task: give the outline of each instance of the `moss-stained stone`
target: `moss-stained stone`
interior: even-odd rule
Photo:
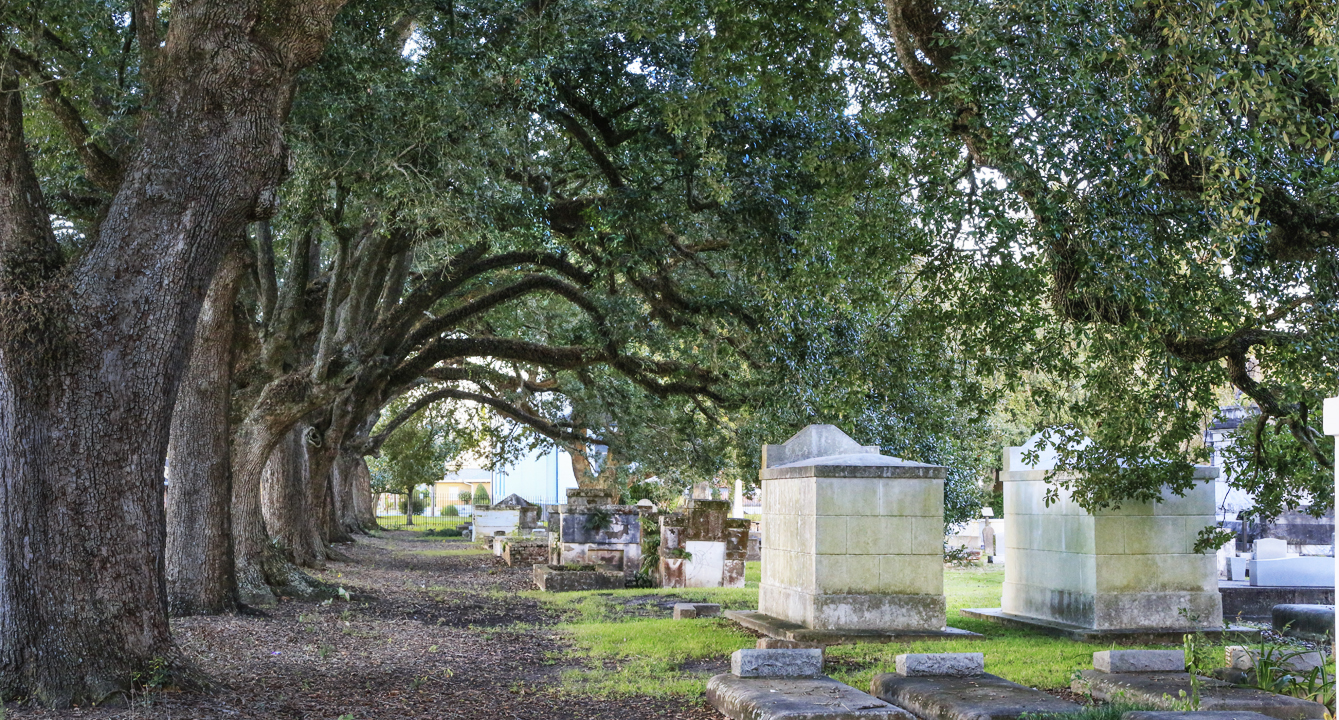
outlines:
[[[1214,557],[1191,552],[1200,528],[1214,524],[1213,504],[1215,468],[1197,468],[1197,483],[1182,497],[1165,491],[1161,502],[1127,502],[1120,507],[1087,512],[1061,487],[1055,502],[1046,504],[1046,476],[1055,463],[1044,450],[1037,466],[1021,466],[1022,447],[1005,450],[1004,495],[1004,530],[1007,558],[1001,612],[1011,616],[1061,622],[1092,629],[1220,628],[1223,619]]]

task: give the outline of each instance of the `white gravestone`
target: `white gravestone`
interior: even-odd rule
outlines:
[[[1026,446],[1005,448],[1003,470],[1005,529],[1008,556],[1002,596],[1002,611],[1008,615],[1061,623],[1093,630],[1124,630],[1201,627],[1222,629],[1222,609],[1215,556],[1192,551],[1200,528],[1215,524],[1214,484],[1217,468],[1196,467],[1194,477],[1197,483],[1182,497],[1164,491],[1163,502],[1123,502],[1120,507],[1088,513],[1061,487],[1056,502],[1046,504],[1047,474],[1057,466],[1056,452],[1048,446],[1039,448],[1039,462],[1030,465],[1023,462],[1024,453],[1041,442],[1035,435]]]
[[[1287,544],[1285,540],[1272,538],[1261,538],[1254,541],[1254,548],[1253,559],[1258,560],[1269,560],[1287,558]]]
[[[817,630],[944,631],[946,617],[943,590],[943,486],[947,468],[905,461],[879,454],[878,448],[861,446],[833,425],[809,425],[782,445],[764,445],[761,466],[763,529],[759,613]]]

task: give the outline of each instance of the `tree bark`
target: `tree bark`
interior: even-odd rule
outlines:
[[[167,518],[165,561],[168,610],[173,615],[217,614],[235,609],[236,599],[230,512],[232,491],[229,420],[234,304],[244,269],[240,248],[234,247],[228,254],[207,295],[197,325],[190,359],[174,407],[168,451]]]
[[[270,537],[294,564],[302,567],[323,568],[326,554],[316,526],[312,521],[315,513],[314,499],[309,495],[310,473],[305,436],[309,426],[299,425],[288,432],[271,453],[262,477],[262,510]]]
[[[138,126],[137,144],[102,222],[84,255],[63,270],[53,266],[54,234],[23,142],[18,83],[8,68],[0,79],[0,309],[0,488],[0,696],[25,696],[55,707],[104,701],[128,691],[133,678],[164,661],[176,665],[166,614],[163,470],[176,391],[203,298],[227,246],[253,216],[266,212],[286,167],[282,130],[297,71],[318,57],[340,0],[291,0],[268,3],[191,0],[175,4],[165,42],[158,39],[157,3],[136,3],[144,83],[151,90]]]

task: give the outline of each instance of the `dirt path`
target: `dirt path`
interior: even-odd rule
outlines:
[[[471,545],[422,538],[412,533],[392,532],[342,548],[351,561],[331,564],[319,577],[350,592],[353,600],[322,603],[287,601],[258,615],[182,618],[171,625],[184,653],[218,684],[212,693],[159,692],[148,695],[127,707],[52,711],[8,705],[6,718],[81,718],[379,720],[449,719],[622,720],[658,718],[717,720],[721,717],[700,701],[666,701],[647,698],[594,699],[559,696],[555,688],[564,664],[548,657],[564,645],[551,626],[560,618],[514,593],[533,588],[528,571],[510,568],[489,555],[462,554]]]

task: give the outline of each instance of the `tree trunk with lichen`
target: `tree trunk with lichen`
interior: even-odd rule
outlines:
[[[262,4],[199,0],[175,4],[165,40],[159,41],[155,3],[136,4],[145,86],[149,89],[132,153],[117,176],[108,209],[84,253],[65,265],[23,137],[22,90],[10,64],[0,68],[0,517],[0,696],[29,698],[54,707],[105,702],[128,694],[134,677],[166,662],[171,670],[181,668],[169,634],[164,566],[165,531],[163,473],[176,394],[201,304],[227,246],[258,213],[266,213],[286,167],[282,130],[297,71],[318,57],[339,0],[291,0]]]
[[[190,361],[180,387],[173,413],[168,455],[165,567],[169,612],[176,616],[223,613],[236,606],[231,530],[230,396],[234,306],[244,267],[239,246],[231,249],[211,286],[197,324]]]

